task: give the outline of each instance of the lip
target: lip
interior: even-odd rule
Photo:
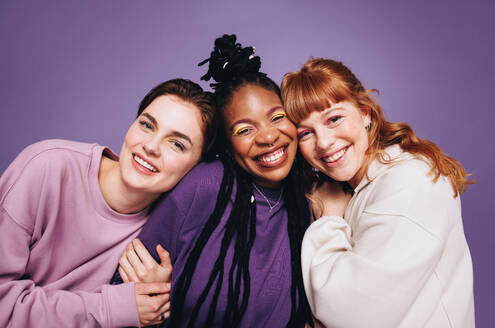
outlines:
[[[132,159],[131,159],[133,167],[139,172],[146,175],[154,175],[159,173],[160,172],[154,163],[145,157],[140,154],[134,153],[132,153]],[[139,163],[135,160],[135,156],[139,157],[140,158],[150,164],[155,170],[156,168],[156,172],[153,172]]]
[[[281,165],[287,160],[288,156],[288,144],[286,144],[269,151],[265,152],[253,157],[252,160],[259,166],[265,168],[272,168],[277,167]],[[281,150],[282,148],[283,152],[282,156],[277,159],[273,161],[267,162],[261,161],[259,158],[268,154],[274,153],[280,150]]]
[[[342,164],[345,160],[347,156],[348,151],[351,145],[347,145],[337,150],[320,157],[320,159],[324,166],[331,168],[336,167]],[[330,157],[343,150],[345,150],[344,154],[339,158],[335,161],[331,162],[327,162],[323,159],[329,157]]]

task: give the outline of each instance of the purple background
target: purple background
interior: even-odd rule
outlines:
[[[477,181],[463,197],[464,224],[474,263],[476,320],[478,327],[495,327],[492,298],[495,290],[494,240],[490,231],[495,228],[495,216],[488,204],[494,201],[491,187],[495,182],[491,171],[495,166],[494,133],[495,78],[494,9],[493,1],[307,1],[82,1],[14,1],[0,0],[0,106],[2,113],[0,135],[2,150],[0,172],[4,170],[22,148],[36,141],[48,138],[61,138],[106,144],[118,152],[124,135],[136,112],[138,103],[149,89],[160,82],[177,76],[197,80],[206,70],[195,65],[208,56],[215,38],[225,33],[236,33],[241,43],[255,46],[263,61],[262,69],[279,83],[285,72],[297,69],[309,56],[326,57],[343,60],[368,87],[380,89],[379,101],[390,120],[409,122],[420,137],[432,139],[449,154],[460,160]]]

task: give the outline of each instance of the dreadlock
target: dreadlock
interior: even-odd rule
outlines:
[[[218,226],[233,192],[234,182],[236,187],[235,200],[225,228],[218,257],[211,272],[206,286],[200,295],[189,317],[187,327],[193,327],[203,304],[209,294],[213,291],[213,298],[204,327],[210,327],[213,322],[224,276],[225,258],[230,245],[234,243],[233,247],[234,251],[232,263],[228,273],[228,292],[227,307],[221,324],[225,327],[238,327],[247,308],[250,292],[250,282],[249,261],[256,234],[256,202],[252,201],[253,189],[252,177],[240,167],[230,155],[224,152],[228,142],[223,133],[219,133],[219,137],[215,148],[224,166],[224,173],[213,213],[210,216],[190,253],[176,287],[180,292],[175,295],[172,305],[170,326],[174,327],[182,321],[185,299],[200,256],[206,244]],[[208,81],[212,77],[217,83],[211,84],[219,112],[223,114],[234,94],[242,85],[253,84],[274,92],[280,97],[280,88],[265,74],[258,71],[261,65],[260,57],[254,55],[254,47],[243,48],[236,41],[236,35],[225,35],[215,40],[214,50],[209,58],[199,64],[200,65],[210,62],[208,72],[200,79]],[[312,324],[311,311],[305,295],[301,271],[300,254],[303,235],[310,222],[309,208],[304,193],[302,170],[299,164],[301,160],[296,160],[288,176],[283,182],[283,196],[288,215],[288,231],[291,254],[291,315],[286,327],[303,327],[306,322]]]

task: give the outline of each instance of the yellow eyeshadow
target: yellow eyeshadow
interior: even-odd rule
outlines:
[[[286,116],[286,113],[282,111],[281,112],[277,112],[277,113],[273,115],[272,119],[274,119],[284,117]]]
[[[241,126],[237,128],[236,128],[233,133],[234,137],[236,135],[238,135],[244,131],[248,129],[248,127],[246,126]]]

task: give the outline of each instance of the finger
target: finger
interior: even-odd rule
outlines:
[[[158,294],[169,293],[170,291],[170,284],[168,283],[164,283],[158,282],[160,283],[136,283],[135,286],[135,290],[136,294],[141,295]]]
[[[124,283],[126,283],[130,281],[125,271],[125,270],[121,269],[123,268],[119,266],[118,271]]]
[[[161,263],[159,264],[163,267],[172,271],[173,266],[172,265],[169,252],[163,248],[159,243],[156,248],[158,254],[160,258]]]
[[[170,317],[170,311],[168,311],[163,313],[163,319],[161,313],[159,316],[149,323],[149,325],[157,325],[161,324],[165,321]]]
[[[170,302],[167,302],[166,304],[162,306],[158,312],[160,314],[153,320],[152,320],[150,324],[153,325],[160,324],[162,323],[170,317]]]
[[[132,244],[137,255],[138,255],[145,267],[150,268],[158,264],[148,251],[144,245],[140,240],[136,238],[132,242]]]
[[[131,264],[130,264],[126,255],[126,253],[124,253],[119,260],[119,264],[121,269],[126,273],[129,280],[129,281],[140,282],[140,280]]]
[[[161,315],[163,314],[164,319],[169,317],[170,305],[170,297],[169,293],[165,293],[154,296],[144,295],[136,295],[136,302],[141,324],[145,326],[152,324],[157,324],[163,322]]]
[[[132,266],[137,276],[143,276],[146,271],[147,271],[141,260],[137,254],[133,246],[132,241],[127,247],[126,251],[126,255],[128,260]]]

